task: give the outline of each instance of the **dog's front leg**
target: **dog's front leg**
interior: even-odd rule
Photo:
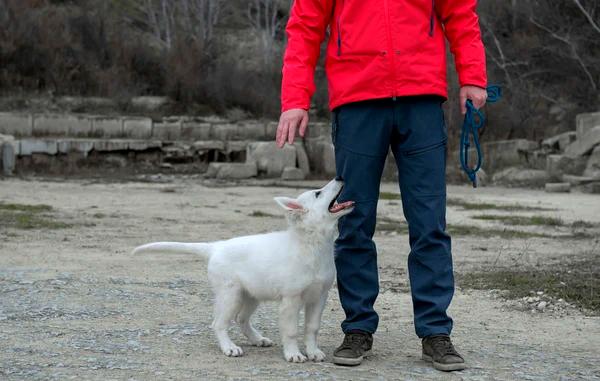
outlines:
[[[297,341],[298,329],[299,313],[302,307],[302,300],[300,296],[295,296],[291,297],[283,297],[280,308],[280,327],[284,356],[287,361],[300,363],[305,361],[308,359],[299,350]]]
[[[305,338],[306,352],[309,359],[313,361],[323,361],[325,358],[325,354],[317,347],[317,337],[320,326],[323,311],[327,300],[328,293],[326,290],[320,297],[319,299],[307,302],[305,309]]]

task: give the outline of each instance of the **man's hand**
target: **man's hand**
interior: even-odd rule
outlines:
[[[466,114],[466,102],[469,98],[472,101],[475,108],[479,109],[485,105],[487,98],[487,90],[476,86],[463,86],[460,90],[460,104],[462,115]]]
[[[293,144],[296,134],[297,129],[299,128],[299,133],[301,137],[304,137],[308,126],[309,117],[307,111],[303,109],[291,109],[282,113],[280,118],[276,136],[276,142],[279,148],[281,148],[285,145],[286,141],[290,144]]]

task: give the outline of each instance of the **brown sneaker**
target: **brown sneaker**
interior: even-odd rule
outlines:
[[[422,341],[422,349],[423,347],[422,358],[425,361],[429,361],[433,363],[434,368],[443,371],[453,371],[462,370],[466,368],[464,359],[455,349],[448,335],[435,335],[424,338]]]
[[[360,331],[354,331],[346,334],[343,342],[334,352],[333,359],[333,363],[339,365],[353,366],[360,365],[364,357],[370,354],[373,342],[372,334]]]

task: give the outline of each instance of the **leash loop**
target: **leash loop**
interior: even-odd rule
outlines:
[[[467,110],[463,124],[461,133],[460,152],[460,161],[462,168],[475,188],[477,187],[477,173],[481,168],[483,161],[483,155],[480,144],[478,131],[485,123],[485,115],[482,111],[475,108],[471,100],[467,100],[466,105]],[[491,85],[486,89],[488,94],[487,103],[495,103],[501,99],[502,95],[501,87],[497,85]],[[473,168],[469,167],[469,153],[471,146],[471,139],[476,150],[477,160],[476,164]]]

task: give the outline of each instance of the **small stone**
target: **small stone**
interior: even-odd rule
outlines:
[[[545,293],[542,291],[538,291],[536,294],[539,296],[543,295]]]
[[[547,307],[547,303],[548,302],[542,301],[537,305],[537,309],[541,311],[542,311]]]

